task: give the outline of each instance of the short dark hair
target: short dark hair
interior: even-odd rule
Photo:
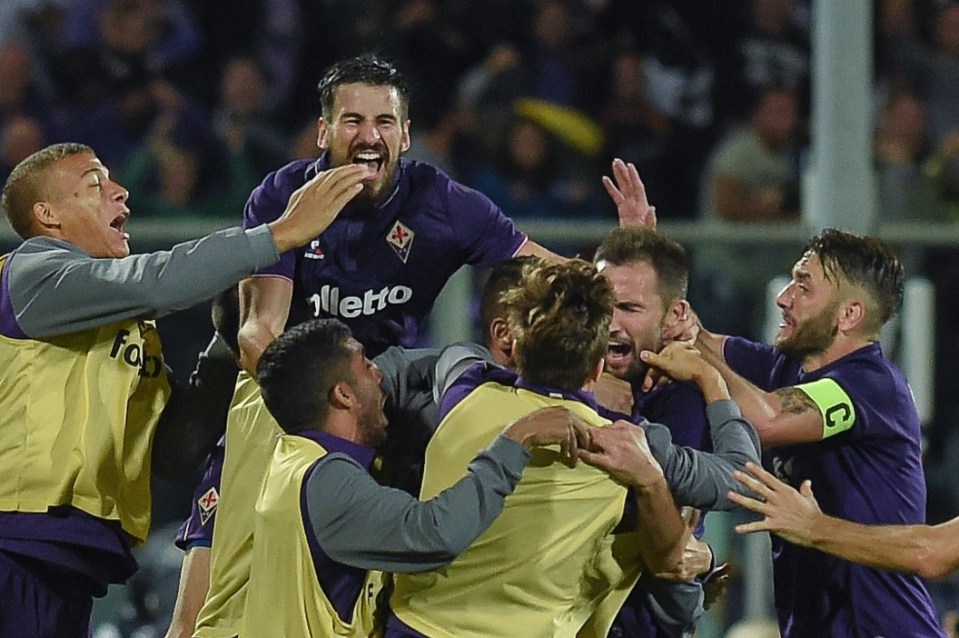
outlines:
[[[238,342],[239,320],[239,308],[238,285],[234,285],[217,293],[211,304],[211,319],[216,331],[235,356],[239,359],[240,351]]]
[[[523,278],[524,269],[540,263],[540,259],[533,256],[521,256],[504,260],[492,268],[486,280],[481,294],[480,309],[480,318],[484,332],[488,334],[488,329],[494,318],[505,316],[505,312],[501,300],[503,293],[520,285]]]
[[[680,244],[650,229],[644,228],[617,228],[606,237],[597,250],[593,262],[598,265],[603,262],[616,266],[621,266],[643,262],[648,263],[657,274],[658,284],[658,292],[665,307],[675,301],[686,297],[688,289],[689,270],[686,252]]]
[[[521,285],[505,292],[501,297],[510,327],[516,337],[515,359],[521,375],[529,381],[568,391],[580,390],[592,370],[608,349],[609,326],[614,306],[614,292],[608,280],[590,263],[579,259],[571,259],[560,263],[543,262],[525,269]]]
[[[26,157],[13,168],[4,185],[0,206],[13,229],[21,238],[26,239],[38,234],[32,211],[33,205],[49,196],[46,178],[49,171],[57,162],[68,156],[85,153],[96,155],[89,146],[77,143],[62,143],[48,146]]]
[[[877,238],[858,235],[833,228],[827,228],[809,240],[803,250],[803,255],[814,254],[818,256],[827,279],[838,286],[840,277],[854,286],[863,287],[872,298],[876,312],[867,314],[866,332],[877,335],[884,324],[900,310],[903,298],[905,279],[903,264],[890,246]],[[870,314],[874,320],[870,322]]]
[[[366,54],[340,61],[326,70],[318,84],[322,116],[327,119],[332,117],[337,87],[346,84],[364,84],[372,86],[387,86],[395,88],[399,94],[402,114],[404,121],[408,112],[410,92],[408,83],[395,66],[389,61],[374,54]]]
[[[265,349],[257,365],[257,379],[265,405],[282,429],[289,434],[308,429],[319,429],[330,413],[329,399],[331,390],[338,382],[356,383],[349,366],[351,353],[348,343],[352,335],[348,327],[337,319],[317,319],[296,326],[283,333]]]

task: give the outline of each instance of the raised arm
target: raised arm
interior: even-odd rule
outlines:
[[[189,307],[209,298],[260,268],[276,263],[280,253],[307,242],[325,229],[346,203],[357,194],[359,183],[368,169],[354,165],[321,174],[335,173],[325,181],[315,178],[295,192],[282,216],[271,223],[244,231],[238,228],[219,231],[197,240],[181,243],[168,250],[116,259],[94,259],[69,242],[45,237],[34,238],[25,242],[8,261],[10,299],[19,328],[29,337],[40,338],[76,332],[131,318],[150,318]]]
[[[265,348],[282,333],[286,325],[293,296],[293,282],[281,276],[260,276],[246,279],[239,283],[240,326],[238,333],[238,342],[240,350],[240,366],[255,376],[256,365]]]
[[[849,428],[854,421],[850,418],[844,418],[826,425],[823,415],[831,412],[835,417],[843,417],[845,409],[852,410],[852,401],[838,384],[828,379],[823,379],[815,383],[781,388],[771,392],[764,391],[734,371],[726,362],[723,353],[726,337],[700,329],[696,339],[696,345],[703,357],[719,371],[729,390],[731,396],[740,407],[744,415],[754,426],[764,447],[770,447],[818,441]]]
[[[640,353],[643,360],[679,380],[695,382],[700,388],[707,403],[706,409],[713,449],[712,453],[674,445],[669,428],[660,424],[646,423],[644,427],[652,452],[662,466],[667,481],[678,503],[702,509],[731,510],[736,505],[726,496],[730,490],[745,491],[744,487],[732,478],[732,472],[743,468],[747,462],[759,462],[759,441],[754,429],[747,420],[743,419],[737,404],[729,399],[729,392],[719,372],[702,358],[699,352],[682,343],[673,343],[658,354],[647,351]]]
[[[959,517],[938,525],[865,525],[828,516],[822,513],[815,498],[809,481],[803,482],[799,492],[756,465],[748,464],[746,472],[738,472],[735,477],[764,500],[732,493],[729,497],[743,506],[764,516],[764,520],[738,525],[735,530],[742,534],[764,531],[772,532],[795,544],[816,549],[866,566],[915,574],[927,579],[942,578],[959,569]]]

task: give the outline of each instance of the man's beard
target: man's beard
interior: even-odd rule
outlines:
[[[784,338],[777,337],[775,347],[783,354],[792,358],[801,359],[824,352],[833,342],[838,331],[838,327],[832,323],[839,302],[833,302],[819,314],[795,326],[792,334]]]

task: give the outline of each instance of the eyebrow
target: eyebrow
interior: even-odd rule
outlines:
[[[95,173],[99,175],[97,176],[102,176],[107,179],[109,178],[109,172],[106,168],[102,167],[92,167],[82,171],[81,178],[85,178],[88,174]]]
[[[397,117],[391,113],[383,113],[372,116],[372,119],[379,120],[387,119],[393,122],[400,121]],[[339,118],[342,119],[350,118],[367,119],[364,114],[357,112],[344,112],[340,114]]]

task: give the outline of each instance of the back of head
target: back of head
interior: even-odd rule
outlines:
[[[594,263],[601,272],[607,266],[624,266],[635,263],[648,263],[656,274],[658,280],[659,294],[665,305],[686,297],[688,288],[689,268],[685,250],[680,244],[648,228],[617,228],[606,237],[597,250],[594,257]]]
[[[211,306],[211,318],[215,329],[237,359],[241,356],[238,341],[239,319],[239,309],[238,286],[235,285],[223,290],[214,297]]]
[[[802,254],[814,254],[818,256],[827,279],[834,285],[838,286],[844,282],[865,291],[869,298],[870,306],[863,329],[864,333],[877,336],[883,325],[897,313],[902,305],[905,277],[902,263],[891,247],[875,237],[862,236],[831,228],[809,240]]]
[[[266,348],[257,364],[257,379],[265,405],[284,431],[291,434],[306,429],[320,429],[330,412],[329,396],[334,386],[344,380],[351,382],[349,341],[352,335],[348,327],[337,319],[319,319],[298,325],[286,331]]]
[[[94,151],[86,145],[75,143],[62,143],[49,146],[28,156],[13,168],[4,186],[0,206],[15,232],[24,239],[34,236],[39,232],[34,222],[33,205],[52,196],[48,191],[47,178],[54,165],[65,157],[84,153],[93,155]]]
[[[394,87],[399,95],[403,111],[403,120],[408,112],[410,89],[405,79],[391,62],[370,53],[338,62],[326,71],[318,84],[318,89],[323,117],[328,119],[332,116],[337,89],[342,85],[353,84],[364,84],[372,86],[385,86]]]
[[[525,380],[568,391],[580,390],[608,349],[608,330],[614,306],[614,296],[611,284],[589,263],[577,258],[560,263],[542,263],[526,267],[521,285],[502,294],[502,302],[516,341],[514,354],[518,367]]]
[[[481,294],[480,311],[480,318],[484,333],[488,333],[488,328],[494,318],[506,316],[502,303],[502,295],[507,291],[520,286],[523,278],[524,269],[540,263],[540,259],[532,256],[522,256],[505,260],[493,267],[488,275]]]

